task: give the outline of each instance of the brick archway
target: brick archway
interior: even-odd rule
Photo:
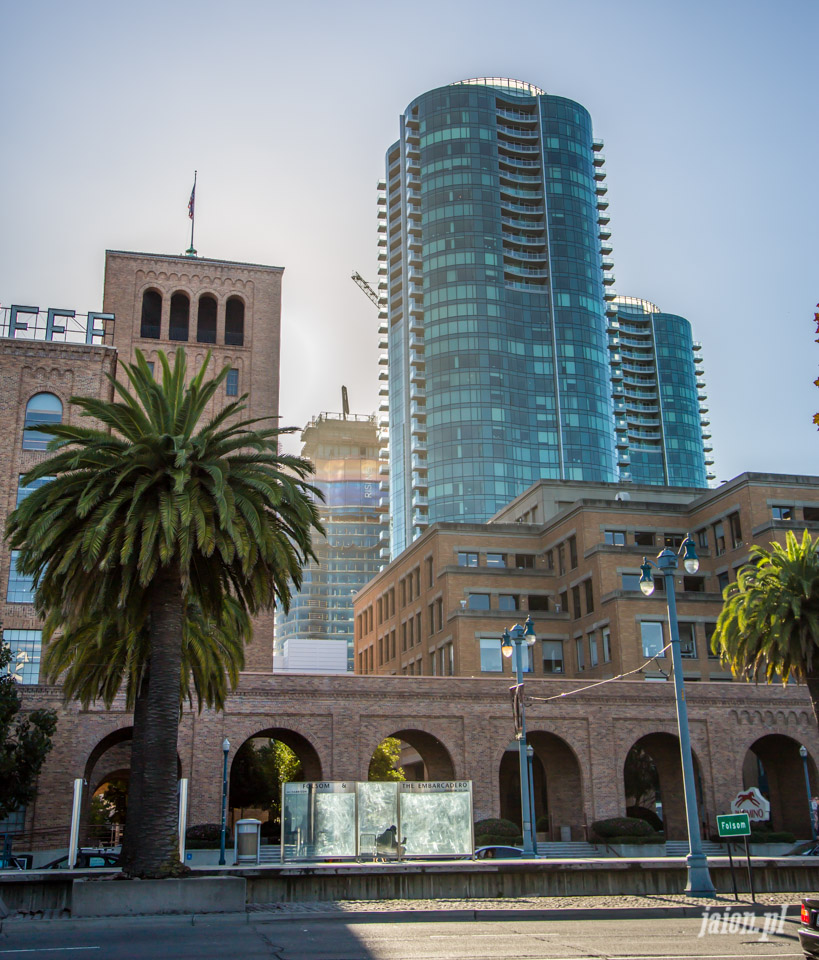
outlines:
[[[405,758],[409,757],[406,770],[408,780],[444,781],[456,779],[455,766],[450,752],[438,737],[425,730],[409,727],[388,733],[379,743],[388,737],[396,738],[402,742],[402,756],[401,765],[404,766]]]
[[[758,787],[771,802],[770,825],[774,831],[789,831],[798,839],[810,838],[811,830],[808,796],[803,762],[799,752],[800,742],[792,737],[782,733],[769,733],[755,740],[745,752],[742,769],[742,788]],[[811,796],[819,795],[819,778],[815,761],[809,750],[807,761]]]
[[[634,749],[642,749],[653,761],[659,782],[661,808],[657,811],[661,818],[666,840],[684,840],[688,837],[685,807],[685,799],[679,738],[675,734],[667,732],[652,732],[644,735],[633,743],[626,756]],[[695,781],[697,785],[697,800],[700,823],[707,826],[708,818],[704,805],[704,786],[702,781],[701,768],[696,755],[692,750]],[[625,760],[620,775],[624,777]],[[708,836],[707,828],[704,835]]]
[[[287,727],[272,726],[263,728],[244,737],[241,743],[235,744],[236,749],[232,751],[233,758],[246,743],[251,740],[274,740],[283,743],[293,751],[301,762],[301,779],[308,781],[317,781],[323,779],[321,759],[313,743],[303,734]],[[228,771],[229,778],[233,762],[231,758]]]

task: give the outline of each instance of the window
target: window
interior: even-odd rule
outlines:
[[[642,621],[640,625],[641,629],[641,635],[643,656],[647,658],[660,655],[664,657],[666,655],[660,653],[664,646],[663,633],[663,624],[660,622]]]
[[[486,567],[495,567],[506,568],[506,554],[487,553],[486,558]]]
[[[233,296],[228,299],[226,304],[225,325],[225,345],[243,346],[244,338],[244,330],[245,308],[244,302],[238,296]]]
[[[39,671],[41,652],[41,630],[7,629],[3,632],[3,640],[9,645],[12,655],[9,671],[21,684],[35,684],[39,682]]]
[[[422,616],[420,612],[416,614],[415,622],[416,620],[416,626],[415,637],[416,643],[420,643],[422,639]]]
[[[534,569],[535,565],[535,556],[527,554],[516,554],[515,559],[515,563],[516,569]]]
[[[578,671],[583,671],[585,668],[584,647],[583,638],[581,637],[575,640],[576,653],[577,667]]]
[[[21,551],[12,551],[11,555],[7,597],[7,603],[33,603],[33,578],[20,572],[17,567]]]
[[[560,607],[555,611],[558,612],[569,613],[568,592],[564,590],[560,594]]]
[[[624,591],[636,591],[640,589],[639,587],[640,575],[638,574],[621,574],[621,586]]]
[[[616,531],[606,530],[604,534],[604,540],[605,544],[611,545],[624,546],[626,541],[625,538],[625,532],[621,531]]]
[[[228,370],[225,385],[226,395],[234,397],[239,395],[239,372],[237,368],[232,368]]]
[[[570,558],[570,569],[575,569],[577,566],[577,551],[576,538],[573,536],[568,539]]]
[[[564,665],[563,642],[558,640],[543,640],[542,645],[543,669],[544,674],[564,674]]]
[[[559,575],[564,575],[566,571],[565,562],[565,547],[562,543],[557,547],[558,559],[558,571]]]
[[[584,583],[586,608],[586,612],[589,613],[593,612],[594,608],[593,585],[592,579],[588,578]]]
[[[579,619],[582,614],[580,602],[580,590],[579,586],[574,586],[572,589],[572,599],[573,615],[574,619]]]
[[[154,376],[154,370],[155,366],[153,361],[146,361],[146,365],[152,377]]]
[[[730,581],[730,577],[728,571],[724,571],[717,574],[717,579],[718,587],[721,594]]]
[[[688,592],[694,592],[701,593],[705,592],[705,578],[698,576],[683,576],[683,591]]]
[[[434,608],[434,604],[428,604],[428,633],[430,636],[435,633],[435,623]]]
[[[551,550],[546,551],[545,557],[546,561],[546,566],[547,570],[552,571],[554,570],[554,551],[550,549]]]
[[[517,595],[498,595],[498,609],[506,611],[515,611],[519,609],[519,599]]]
[[[432,588],[434,584],[433,561],[431,557],[426,559],[427,579],[427,584],[428,588]]]
[[[549,610],[549,598],[546,596],[532,595],[528,595],[528,608],[530,612],[538,611],[543,612]]]
[[[634,537],[634,543],[638,546],[648,548],[655,546],[655,536],[653,532],[635,532]]]
[[[439,631],[443,629],[443,602],[441,597],[436,600],[437,628]]]
[[[190,302],[188,296],[182,292],[172,294],[170,306],[169,339],[176,341],[188,341]]]
[[[488,594],[470,594],[468,600],[468,609],[473,610],[490,610],[490,598]]]
[[[25,500],[28,495],[41,486],[56,478],[52,476],[48,476],[32,481],[26,485],[23,482],[23,474],[18,476],[18,485],[16,503],[17,507]]]
[[[611,643],[610,632],[607,628],[602,631],[602,642],[603,662],[607,663],[611,662]]]
[[[793,510],[792,506],[786,505],[775,505],[771,507],[773,520],[789,521],[793,521]]]
[[[819,507],[803,506],[803,518],[805,522],[819,522]]]
[[[503,672],[503,661],[500,642],[497,638],[480,638],[480,666],[481,672]]]
[[[589,640],[590,661],[590,665],[592,668],[597,666],[599,662],[597,638],[595,634],[589,634],[588,640]]]
[[[720,660],[720,653],[712,651],[712,641],[716,628],[716,623],[706,623],[704,626],[705,628],[706,646],[708,659],[713,660]]]
[[[405,620],[401,625],[402,645],[402,652],[405,652],[407,649],[407,624]]]
[[[457,556],[458,558],[458,566],[465,567],[478,567],[478,554],[471,552],[459,552]]]
[[[50,439],[48,435],[35,429],[42,425],[58,424],[62,422],[63,409],[62,404],[58,397],[51,393],[44,392],[36,394],[28,400],[25,411],[24,430],[22,445],[22,450],[45,450]]]
[[[690,622],[679,622],[680,649],[682,658],[697,659],[695,624]]]
[[[197,328],[197,343],[216,344],[217,320],[217,302],[215,297],[209,294],[205,294],[200,297],[198,305]]]
[[[526,644],[521,648],[522,662],[522,672],[527,673],[532,673],[534,669],[533,645]]]
[[[718,556],[725,553],[725,539],[723,522],[719,521],[713,525],[714,542],[716,555]]]
[[[743,541],[740,520],[740,514],[736,512],[727,517],[731,533],[732,546],[735,548],[741,546]]]
[[[143,292],[140,333],[141,338],[160,339],[161,333],[162,295],[154,289]]]
[[[708,549],[708,534],[706,528],[702,528],[696,532],[696,537],[698,546],[703,549]]]
[[[665,534],[664,539],[664,547],[670,549],[677,551],[680,549],[685,537],[684,535],[678,534]]]

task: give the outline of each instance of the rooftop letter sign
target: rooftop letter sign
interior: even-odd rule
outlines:
[[[93,344],[103,344],[105,340],[105,321],[115,322],[114,313],[92,312],[80,314],[73,310],[54,308],[43,310],[36,306],[13,305],[3,308],[0,320],[0,336],[10,339],[22,339],[29,340]]]

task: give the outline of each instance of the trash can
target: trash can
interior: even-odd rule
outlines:
[[[254,863],[259,863],[261,821],[256,819],[242,819],[235,822],[235,841],[236,863],[240,865]]]

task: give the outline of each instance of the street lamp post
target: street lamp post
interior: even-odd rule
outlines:
[[[521,690],[519,688],[520,702],[520,718],[519,729],[516,733],[519,749],[522,822],[523,850],[525,856],[536,857],[537,853],[533,837],[533,811],[529,782],[529,762],[527,752],[525,717],[525,709]],[[516,624],[509,630],[505,630],[501,642],[501,649],[503,656],[509,658],[515,652],[515,667],[517,683],[520,688],[523,682],[523,667],[522,652],[524,647],[529,648],[534,644],[536,637],[533,623],[529,615],[524,625]]]
[[[674,576],[678,565],[677,555],[666,547],[653,563],[645,557],[641,570],[640,589],[648,597],[655,589],[651,574],[652,565],[663,572],[666,591],[677,715],[683,777],[685,806],[689,844],[689,854],[687,858],[688,879],[685,891],[688,895],[710,897],[715,896],[715,888],[710,876],[706,857],[703,851],[698,814],[696,791],[685,694],[676,604]],[[700,567],[693,540],[687,536],[681,547],[685,552],[683,561],[686,572],[694,574]]]
[[[221,818],[220,851],[219,865],[225,865],[226,829],[226,813],[228,784],[227,773],[228,755],[230,747],[229,739],[225,738],[222,745],[224,759],[223,764],[222,793]]]
[[[810,785],[810,781],[808,765],[808,749],[802,744],[799,749],[799,753],[802,760],[804,773],[811,829],[812,840],[816,841],[817,837],[816,826],[812,801]]]

